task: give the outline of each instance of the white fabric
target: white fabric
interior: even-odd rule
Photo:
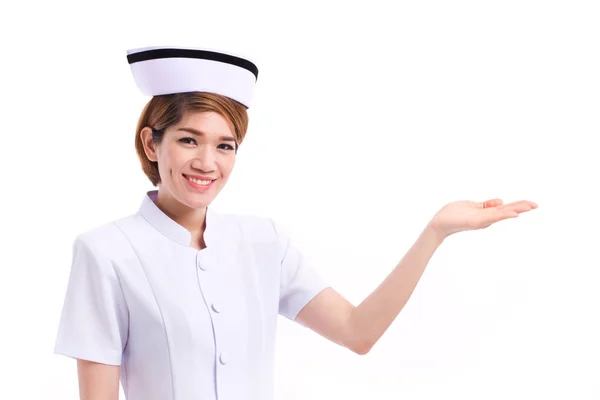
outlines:
[[[176,93],[193,92],[207,92],[216,93],[234,99],[249,108],[252,98],[253,92],[256,82],[256,76],[248,70],[241,67],[218,61],[190,58],[163,58],[136,62],[130,65],[137,86],[144,95],[152,96]],[[143,49],[129,50],[127,54],[133,54],[142,51],[151,50],[155,48],[145,48]]]
[[[157,191],[147,193],[137,213],[79,235],[74,243],[72,268],[55,348],[56,353],[74,358],[121,366],[121,381],[127,400],[267,400],[273,398],[273,355],[278,313],[294,321],[297,314],[315,295],[328,286],[305,261],[286,235],[277,230],[271,219],[220,214],[208,207],[205,236],[206,248],[201,251],[190,247],[190,232],[165,215],[154,203]]]

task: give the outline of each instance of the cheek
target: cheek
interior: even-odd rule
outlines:
[[[180,167],[183,160],[182,154],[172,147],[168,147],[167,150],[159,154],[159,170],[162,177],[172,179],[177,173],[181,168]]]
[[[182,165],[184,165],[187,161],[184,152],[178,151],[175,149],[170,149],[166,156],[166,163],[172,171],[176,171],[180,169]]]
[[[225,159],[221,165],[221,170],[222,174],[226,177],[228,177],[231,173],[235,164],[235,157],[230,157],[232,158]]]

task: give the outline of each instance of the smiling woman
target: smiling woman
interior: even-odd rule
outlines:
[[[128,400],[268,400],[273,398],[274,358],[277,319],[279,315],[299,323],[357,354],[366,354],[381,337],[408,301],[431,256],[447,236],[466,230],[480,229],[538,207],[533,202],[523,201],[505,204],[498,198],[482,202],[452,202],[435,214],[411,249],[387,277],[360,305],[354,306],[322,280],[284,232],[269,218],[216,213],[210,205],[225,185],[235,165],[238,146],[243,142],[248,126],[247,108],[258,72],[253,63],[235,56],[196,49],[159,48],[134,50],[127,56],[137,83],[142,92],[153,96],[142,112],[136,131],[135,145],[144,173],[157,189],[146,193],[137,212],[80,234],[74,242],[71,272],[54,352],[77,359],[81,399],[118,400],[119,377]]]
[[[140,115],[135,137],[135,147],[144,173],[157,190],[147,191],[137,212],[81,234],[75,239],[71,272],[54,352],[78,359],[80,395],[82,399],[117,400],[120,377],[127,400],[222,399],[272,399],[272,378],[275,329],[278,314],[293,320],[306,304],[327,286],[304,260],[270,219],[217,213],[209,206],[226,183],[235,164],[238,146],[243,142],[248,126],[247,110],[258,72],[253,63],[232,55],[197,49],[154,48],[133,50],[127,55],[135,80],[142,92],[152,96]]]

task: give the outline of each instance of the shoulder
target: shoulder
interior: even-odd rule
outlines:
[[[90,255],[107,259],[112,259],[119,258],[119,255],[125,254],[130,251],[130,246],[126,237],[120,228],[120,224],[125,223],[135,223],[136,215],[133,215],[121,218],[99,225],[77,234],[73,242],[73,249],[76,250],[82,249]]]

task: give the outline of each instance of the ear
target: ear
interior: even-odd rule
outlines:
[[[158,158],[156,150],[156,146],[153,142],[152,135],[152,129],[149,127],[144,127],[140,133],[141,140],[143,145],[146,156],[149,160],[153,162],[157,162]]]

